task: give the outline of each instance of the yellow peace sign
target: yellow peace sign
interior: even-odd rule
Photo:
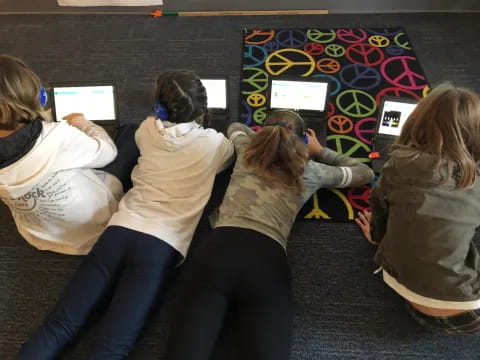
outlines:
[[[430,92],[430,88],[427,84],[427,87],[426,85],[422,91],[422,95],[424,99],[428,94]]]
[[[323,211],[320,208],[319,204],[318,193],[313,194],[313,208],[310,213],[304,216],[305,219],[313,219],[311,218],[320,219],[331,219],[331,217]],[[354,211],[350,203],[345,195],[337,189],[327,189],[337,195],[344,204],[347,210],[348,215],[348,219],[353,220],[354,218]]]
[[[311,75],[315,68],[315,60],[310,54],[298,49],[289,48],[276,51],[270,54],[266,60],[265,67],[269,74],[276,76],[281,74],[290,69],[294,67],[308,67],[307,71],[300,75],[305,76]],[[299,60],[292,61],[286,56],[284,56],[288,54],[300,54],[306,58],[305,61]]]
[[[368,40],[368,41],[372,46],[381,47],[381,48],[386,47],[390,44],[390,40],[387,37],[379,35],[372,35]]]
[[[336,38],[336,34],[335,30],[321,31],[322,30],[313,29],[309,29],[311,30],[307,30],[307,37],[313,42],[323,43],[327,43],[332,41]]]
[[[258,107],[263,106],[266,102],[266,97],[262,94],[252,94],[247,97],[247,104],[253,107]]]

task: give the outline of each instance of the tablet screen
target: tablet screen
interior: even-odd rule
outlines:
[[[380,122],[378,133],[386,135],[399,136],[402,128],[406,121],[417,105],[413,103],[408,103],[399,101],[389,100],[385,100],[384,102],[381,116],[379,120]]]
[[[83,86],[61,87],[54,87],[53,91],[55,111],[57,121],[62,120],[63,117],[71,113],[83,113],[88,120],[95,121],[107,121],[116,120],[114,89],[113,85],[105,86]]]
[[[227,109],[227,102],[226,79],[201,79],[202,84],[206,89],[208,101],[208,108],[219,109]]]
[[[272,80],[271,86],[270,101],[270,107],[273,109],[284,108],[288,109],[305,110],[317,111],[321,112],[325,111],[327,100],[328,82],[297,81],[277,80]]]

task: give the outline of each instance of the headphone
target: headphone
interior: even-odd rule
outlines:
[[[39,102],[42,107],[45,107],[47,103],[48,99],[48,94],[46,89],[42,87],[40,88],[39,97]]]
[[[169,118],[168,112],[166,107],[163,105],[159,103],[156,103],[154,109],[158,120],[159,119],[164,120],[168,120]]]
[[[274,114],[278,112],[288,113],[288,114],[292,115],[298,119],[299,119],[302,124],[302,128],[301,135],[299,135],[302,139],[305,144],[308,144],[308,137],[305,130],[305,127],[303,118],[296,112],[292,110],[288,109],[276,109],[270,112],[270,114]],[[279,126],[286,127],[286,124],[283,122],[278,122],[273,124],[267,125],[265,126]]]

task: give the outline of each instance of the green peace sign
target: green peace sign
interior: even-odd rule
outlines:
[[[268,86],[268,77],[269,79],[268,73],[263,70],[259,68],[245,67],[242,71],[246,72],[250,71],[254,73],[248,78],[242,79],[242,83],[243,82],[248,84],[254,89],[250,91],[244,90],[243,89],[242,94],[247,95],[259,93],[265,90]]]
[[[358,151],[363,149],[367,154],[371,153],[371,148],[358,139],[347,135],[335,134],[336,135],[331,135],[327,137],[327,141],[335,141],[335,147],[337,152],[346,156],[352,157],[358,161],[363,162],[369,162],[372,161],[368,157],[360,157],[354,156]],[[348,146],[346,143],[352,143],[353,145]],[[344,145],[347,145],[345,148],[346,151],[344,151]]]
[[[313,29],[309,29],[311,30],[307,30],[307,36],[312,42],[323,43],[327,43],[332,41],[336,38],[336,34],[335,30],[330,30],[326,32],[319,30]]]
[[[411,50],[411,48],[409,45],[409,43],[408,38],[406,38],[406,34],[402,32],[400,32],[394,37],[394,41],[397,45],[406,50]],[[402,42],[400,38],[401,37],[404,36],[405,38]]]
[[[264,120],[266,119],[267,115],[266,110],[268,109],[265,107],[260,107],[262,108],[258,108],[253,114],[253,120],[257,123],[261,125],[263,125]]]
[[[326,46],[325,51],[326,54],[332,57],[340,57],[344,55],[345,53],[345,49],[343,46],[336,44],[330,44]]]
[[[376,100],[369,94],[363,91],[359,90],[347,90],[338,95],[336,100],[337,108],[347,115],[353,117],[367,117],[371,115],[376,111],[377,107]],[[345,103],[348,103],[348,106],[344,106]]]

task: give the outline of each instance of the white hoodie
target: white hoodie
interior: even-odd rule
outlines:
[[[63,122],[42,122],[43,129],[33,148],[18,161],[0,170],[0,197],[10,209],[19,232],[30,244],[41,250],[48,250],[65,254],[80,255],[87,254],[105,228],[112,214],[117,208],[118,201],[122,194],[121,184],[114,176],[91,169],[103,167],[115,159],[117,152],[115,145],[106,132],[99,126],[89,122],[81,130]]]
[[[136,142],[141,154],[132,175],[133,186],[120,202],[118,212],[112,216],[109,225],[121,226],[156,237],[166,242],[185,257],[197,225],[210,196],[216,174],[228,166],[233,156],[233,147],[230,141],[222,134],[212,129],[204,129],[194,122],[175,124],[149,117],[140,126],[136,133]]]

